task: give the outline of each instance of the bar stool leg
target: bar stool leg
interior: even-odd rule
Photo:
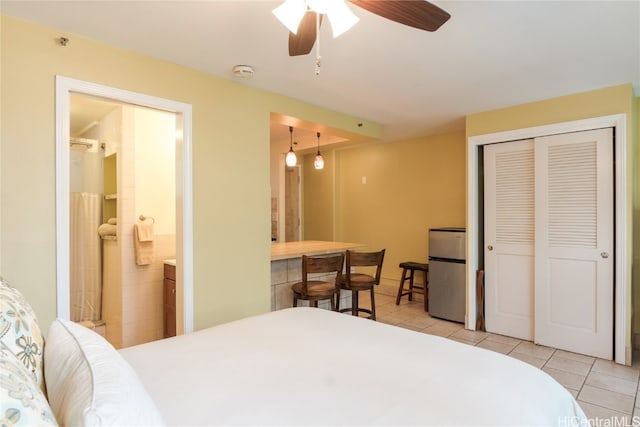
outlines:
[[[401,279],[397,296],[396,301],[396,305],[400,305],[400,301],[403,291],[404,287],[404,283],[407,278],[406,275],[407,269],[403,268]]]
[[[352,290],[352,315],[354,316],[358,316],[358,311],[359,303],[358,298],[359,292],[356,290]]]
[[[371,293],[371,298],[370,296],[371,302],[371,310],[372,314],[371,315],[371,319],[375,321],[376,320],[375,307],[375,302],[374,291],[373,286],[370,291]]]
[[[408,300],[411,301],[413,300],[413,295],[414,281],[414,277],[415,271],[416,270],[412,269],[410,271],[410,283],[409,287],[410,291],[408,295]]]

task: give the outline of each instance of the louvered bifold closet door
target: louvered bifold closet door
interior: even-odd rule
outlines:
[[[540,344],[608,359],[613,356],[613,195],[612,129],[598,130],[537,138],[535,144],[536,199],[535,226],[535,341]]]
[[[484,146],[485,236],[485,324],[488,332],[529,340],[533,340],[534,232],[534,152],[533,139]]]

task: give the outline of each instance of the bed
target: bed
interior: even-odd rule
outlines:
[[[44,351],[45,376],[52,419],[60,425],[174,425],[178,426],[235,425],[588,425],[588,420],[572,396],[557,382],[540,370],[513,358],[453,341],[347,315],[314,308],[292,308],[252,317],[188,334],[145,344],[117,351],[96,333],[72,322],[57,319],[50,327]]]

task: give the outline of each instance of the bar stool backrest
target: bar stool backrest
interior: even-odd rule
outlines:
[[[343,252],[336,255],[330,256],[314,257],[303,255],[302,258],[302,283],[306,293],[307,282],[314,279],[308,277],[309,274],[330,273],[335,272],[336,276],[335,281],[336,289],[339,289],[340,279],[341,281],[345,256]]]
[[[376,252],[359,252],[347,250],[346,255],[346,277],[348,282],[352,274],[351,269],[353,267],[376,267],[375,273],[372,277],[375,285],[379,285],[385,252],[385,248]]]

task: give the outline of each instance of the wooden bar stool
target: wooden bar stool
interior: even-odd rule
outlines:
[[[343,312],[349,312],[354,316],[359,316],[359,313],[369,314],[369,319],[376,320],[374,287],[379,285],[385,249],[377,252],[357,252],[349,250],[346,251],[346,269],[341,281],[341,289],[350,290],[352,297],[352,304],[351,308],[339,309],[339,297],[338,300],[338,311]],[[359,291],[370,291],[371,310],[359,306]],[[350,271],[354,267],[375,267],[375,273],[371,274],[359,273]]]
[[[424,307],[425,311],[428,311],[428,264],[415,262],[403,262],[398,265],[403,270],[395,305],[399,305],[402,296],[407,295],[410,302],[412,300],[414,293],[424,295]],[[422,271],[424,275],[424,282],[423,286],[414,285],[414,277],[416,271]],[[407,279],[409,280],[409,287],[406,291],[404,288],[404,284]]]

